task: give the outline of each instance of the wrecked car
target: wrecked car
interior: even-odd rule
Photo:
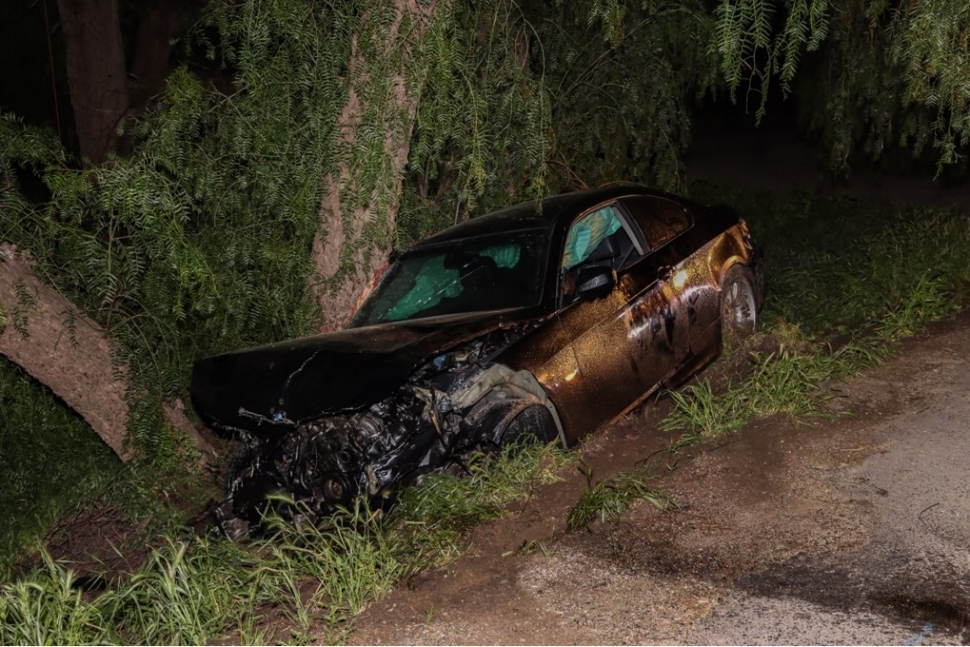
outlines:
[[[420,242],[393,262],[346,330],[238,351],[202,360],[195,367],[190,390],[195,409],[211,428],[241,440],[241,449],[229,460],[225,501],[215,509],[221,528],[235,539],[257,528],[271,494],[281,493],[291,500],[280,512],[298,520],[323,516],[361,496],[379,505],[403,485],[474,450],[493,448],[527,437],[568,446],[625,413],[659,389],[679,384],[719,356],[726,331],[754,332],[763,299],[765,279],[762,256],[743,219],[727,206],[708,207],[643,187],[613,186],[525,203],[469,220]]]

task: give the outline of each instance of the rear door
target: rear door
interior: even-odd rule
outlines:
[[[693,215],[689,209],[680,203],[662,197],[650,196],[634,196],[624,200],[625,205],[641,228],[651,248],[649,264],[657,270],[658,277],[666,283],[666,296],[677,301],[676,310],[686,315],[684,330],[678,331],[687,335],[687,346],[694,351],[698,339],[718,317],[719,313],[716,303],[712,306],[712,276],[707,261],[709,255],[703,250],[711,244],[712,232],[702,231],[696,226]]]

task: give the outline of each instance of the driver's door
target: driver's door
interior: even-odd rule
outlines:
[[[589,213],[577,219],[570,230],[563,254],[563,300],[578,299],[561,313],[561,322],[573,339],[573,347],[591,416],[600,422],[614,418],[629,408],[677,365],[676,349],[686,347],[687,328],[679,325],[678,306],[660,275],[660,268],[649,267],[649,250],[642,234],[635,222],[619,203],[611,203],[610,226],[599,228],[601,239],[583,234],[579,239],[592,238],[586,245],[571,246],[574,230],[588,224]],[[570,274],[578,274],[582,267],[608,265],[617,271],[618,279],[613,291],[604,298],[586,298],[571,294]]]

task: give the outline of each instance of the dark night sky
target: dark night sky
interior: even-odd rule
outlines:
[[[49,18],[49,23],[54,30],[50,43],[53,53],[58,84],[57,90],[61,105],[61,121],[65,119],[64,110],[70,110],[63,64],[63,45],[57,23],[58,18],[55,0],[6,0],[0,3],[0,76],[3,80],[0,90],[0,106],[17,114],[30,123],[55,125],[56,121],[52,87],[50,61],[44,11],[46,1]]]

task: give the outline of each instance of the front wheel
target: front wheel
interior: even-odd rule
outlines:
[[[750,271],[742,265],[733,265],[722,278],[721,297],[721,313],[722,335],[740,337],[748,336],[756,332],[758,324],[757,302],[754,287],[754,282]]]
[[[558,438],[559,432],[552,415],[548,408],[544,405],[536,404],[526,408],[517,415],[509,424],[502,436],[502,445],[517,444],[522,445],[537,441],[543,444],[547,444]]]

